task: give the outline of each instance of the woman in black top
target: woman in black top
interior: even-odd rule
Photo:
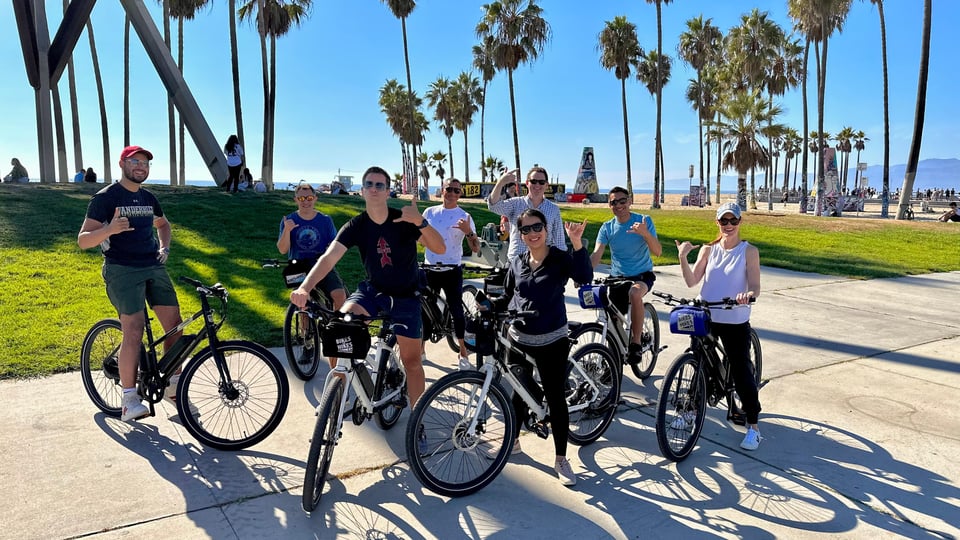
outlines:
[[[556,453],[555,469],[562,484],[569,486],[576,484],[576,477],[565,455],[569,428],[569,416],[565,398],[566,364],[570,346],[564,295],[566,283],[570,278],[579,283],[589,283],[594,276],[588,253],[580,241],[586,223],[566,223],[564,227],[574,249],[570,252],[547,244],[547,220],[543,213],[534,209],[527,209],[521,213],[515,224],[528,251],[513,261],[506,276],[504,296],[497,299],[497,306],[520,310],[536,310],[539,315],[516,322],[509,330],[509,335],[516,348],[528,354],[535,360],[550,412],[550,421]],[[519,436],[520,426],[526,417],[527,406],[518,396],[514,396],[513,403],[519,420],[514,435]],[[533,366],[521,360],[519,368],[529,376]],[[520,451],[518,438],[514,443],[513,453]]]

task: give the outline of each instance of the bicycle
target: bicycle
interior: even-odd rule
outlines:
[[[530,410],[526,425],[541,438],[549,437],[549,412],[539,387],[533,382],[524,383],[507,365],[508,355],[532,363],[532,358],[512,347],[507,334],[510,325],[519,318],[537,316],[536,312],[509,311],[499,313],[481,312],[477,334],[478,355],[493,355],[479,370],[464,370],[448,374],[431,385],[417,403],[408,421],[406,447],[411,469],[424,487],[443,496],[458,497],[472,494],[492,482],[506,465],[514,442],[514,426],[518,420],[502,381],[519,394]],[[586,445],[598,439],[610,425],[619,401],[620,382],[614,357],[604,345],[590,344],[575,351],[568,357],[567,400],[570,416],[569,442],[575,445]]]
[[[312,300],[307,302],[305,313],[325,329],[321,337],[316,337],[322,344],[325,355],[337,357],[337,366],[327,374],[319,404],[315,413],[317,418],[307,457],[301,507],[307,512],[312,512],[321,499],[334,450],[342,436],[342,423],[348,414],[357,427],[372,417],[381,429],[389,430],[396,424],[407,404],[406,377],[400,357],[393,325],[387,317],[371,317],[333,311]],[[370,331],[366,323],[380,321],[376,342],[371,350]],[[343,413],[349,395],[345,388],[352,388],[356,397],[352,408]],[[375,360],[377,366],[375,372],[368,363]]]
[[[650,376],[655,366],[660,352],[665,348],[660,346],[660,335],[659,318],[656,310],[650,302],[644,302],[644,317],[641,347],[642,354],[640,363],[632,364],[628,361],[628,350],[631,340],[629,294],[629,289],[634,282],[621,277],[609,277],[595,280],[594,285],[584,285],[577,290],[581,308],[597,310],[597,321],[588,323],[569,322],[571,339],[575,341],[575,347],[590,343],[606,344],[616,357],[622,379],[624,365],[630,365],[634,375],[639,380],[645,380]]]
[[[319,333],[312,319],[291,303],[285,313],[283,329],[283,342],[286,359],[296,377],[307,382],[314,377],[320,365],[322,356],[314,336]],[[276,259],[263,259],[262,268],[282,268],[282,273],[286,287],[291,289],[296,288],[303,282],[312,265],[312,261],[305,262],[296,260],[281,261]],[[315,288],[310,293],[311,299],[329,308],[333,306],[332,299],[324,292]]]
[[[455,334],[454,323],[449,307],[449,300],[440,295],[440,291],[427,285],[420,289],[423,324],[423,338],[437,344],[441,339],[445,338],[450,349],[456,353],[460,353],[460,346]],[[465,314],[475,310],[474,298],[478,288],[471,284],[462,285],[460,300],[464,307]],[[426,272],[449,271],[444,268],[455,268],[461,265],[420,263],[420,269]],[[473,352],[473,345],[468,342],[464,342],[468,351]]]
[[[288,405],[289,387],[283,367],[270,351],[257,343],[243,340],[221,341],[216,334],[226,318],[227,290],[220,284],[207,286],[194,279],[181,277],[180,282],[194,286],[201,302],[200,310],[159,338],[154,339],[148,309],[144,306],[145,326],[145,344],[141,344],[137,387],[140,397],[149,401],[149,416],[155,416],[155,404],[161,401],[171,378],[185,364],[177,385],[176,404],[178,414],[186,430],[203,445],[222,450],[243,449],[262,441],[279,425]],[[118,354],[123,339],[119,319],[109,318],[96,322],[85,336],[80,357],[82,379],[86,392],[95,405],[107,415],[118,418],[121,414],[122,388],[119,375]],[[185,334],[158,359],[157,345],[199,319],[203,317],[204,327],[196,334]],[[220,310],[211,309],[209,297],[220,299]],[[207,346],[197,350],[205,339]],[[219,321],[215,321],[215,312],[219,313]]]
[[[718,339],[710,332],[710,307],[732,308],[737,302],[728,298],[718,302],[707,302],[675,297],[669,294],[653,292],[668,305],[674,306],[671,312],[671,333],[690,334],[690,345],[668,368],[664,377],[656,409],[655,424],[658,445],[663,455],[672,461],[681,461],[689,455],[698,439],[704,423],[706,405],[715,406],[725,397],[727,403],[728,419],[740,425],[745,425],[728,360]],[[751,327],[750,334],[750,359],[756,381],[759,386],[762,370],[762,355],[759,337]]]

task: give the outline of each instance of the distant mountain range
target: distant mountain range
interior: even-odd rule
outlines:
[[[914,183],[914,189],[952,188],[960,190],[960,159],[954,158],[930,159],[921,160],[918,164],[917,173]],[[906,164],[889,165],[889,178],[891,189],[893,192],[902,185],[906,169]],[[870,186],[876,188],[881,187],[883,172],[883,165],[869,165],[863,174],[867,177]],[[686,190],[690,184],[689,179],[667,179],[666,184],[666,190]],[[721,178],[721,186],[724,191],[735,189],[737,177],[733,175],[723,174]],[[851,183],[855,173],[852,161],[856,156],[852,153],[849,177]],[[652,189],[652,182],[645,182],[638,185],[639,189]],[[759,173],[756,177],[757,186],[763,181],[763,175]],[[782,184],[782,169],[783,161],[780,160],[781,174],[778,179]],[[811,181],[814,177],[812,173],[808,177]],[[715,180],[715,169],[711,179]]]

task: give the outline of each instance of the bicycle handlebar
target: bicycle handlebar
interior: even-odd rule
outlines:
[[[213,296],[225,300],[229,294],[222,284],[218,282],[211,286],[204,285],[203,283],[198,280],[184,276],[179,277],[180,282],[188,284],[196,288],[198,293],[208,296]]]
[[[263,259],[261,262],[262,268],[279,268],[282,263],[279,259]],[[284,264],[288,261],[283,261]]]
[[[719,301],[706,301],[699,299],[691,299],[673,296],[672,294],[655,291],[651,291],[653,295],[663,299],[663,302],[668,305],[689,305],[701,307],[722,307],[726,309],[739,305],[734,298],[726,297]],[[754,303],[757,298],[751,296],[748,303]]]

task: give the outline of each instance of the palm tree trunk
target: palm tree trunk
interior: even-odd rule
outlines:
[[[263,135],[261,157],[261,179],[269,190],[273,188],[273,184],[266,158],[269,142],[267,134],[268,130],[268,123],[269,97],[270,90],[269,77],[270,69],[268,63],[266,28],[266,24],[264,20],[265,0],[260,0],[258,10],[258,32],[260,36],[262,80],[263,92]]]
[[[125,16],[124,30],[123,61],[123,126],[123,147],[130,146],[130,56],[129,52],[130,36],[130,29],[131,25],[129,16]]]
[[[463,132],[464,139],[465,167],[465,173],[464,178],[465,182],[469,182],[469,167],[468,144],[468,129],[464,129]]]
[[[703,124],[701,111],[703,107],[703,97],[702,82],[701,78],[702,70],[697,70],[698,108],[697,114],[698,118],[699,148],[699,156],[700,160],[699,165],[699,177],[700,181],[699,185],[701,194],[703,192],[704,184],[704,152],[703,129]],[[703,205],[703,201],[701,199],[701,206]]]
[[[513,138],[515,153],[515,165],[517,170],[520,171],[520,155],[517,128],[515,98],[514,95],[513,70],[508,69],[508,80],[512,122],[513,132]]]
[[[58,180],[61,183],[67,183],[72,176],[68,174],[67,152],[63,122],[62,105],[58,88],[58,84],[51,84],[51,96],[53,107],[55,135],[57,149],[56,149],[59,173]]]
[[[487,180],[486,168],[484,166],[483,161],[485,157],[485,145],[484,136],[485,122],[484,122],[487,85],[486,79],[484,80],[482,93],[483,97],[483,100],[481,104],[481,123],[480,121],[481,129],[481,162],[482,182]],[[453,171],[451,167],[450,173],[453,177]],[[629,172],[629,165],[628,170]]]
[[[268,109],[267,113],[268,123],[268,129],[267,133],[268,141],[267,152],[264,158],[270,181],[270,186],[274,185],[273,171],[275,142],[275,115],[277,84],[276,59],[276,36],[271,33],[270,40],[270,87]]]
[[[810,45],[810,40],[807,36],[805,43],[803,62],[802,98],[803,106],[803,142],[801,152],[802,169],[803,175],[801,179],[801,191],[799,199],[800,208],[799,211],[803,214],[807,213],[808,183],[807,184],[808,168],[808,103],[807,94],[808,64]]]
[[[721,171],[722,161],[721,156],[722,146],[721,148],[722,141],[722,137],[717,137],[717,153],[718,157],[717,162],[716,189],[716,198],[715,200],[716,204],[720,204],[721,192]],[[718,123],[721,117],[721,116],[718,112],[716,116]]]
[[[708,206],[710,205],[710,175],[709,177],[710,169],[710,157],[711,155],[709,145],[709,139],[706,143],[706,170],[707,174],[706,179],[706,189],[704,193],[705,204]]]
[[[454,161],[452,146],[452,137],[447,137],[448,141],[448,161],[451,178],[455,176]]]
[[[168,126],[169,159],[170,169],[170,185],[177,185],[177,162],[175,120],[174,104],[169,92],[167,92]],[[164,30],[164,42],[168,52],[172,51],[171,40],[169,0],[163,0],[163,6],[162,11]]]
[[[785,155],[785,164],[783,181],[782,188],[784,192],[789,191],[789,173],[791,161],[793,160],[793,156]]]
[[[401,22],[405,65],[407,84],[407,90],[409,94],[410,116],[410,122],[411,130],[416,130],[416,120],[413,99],[413,89],[411,77],[410,65],[408,51],[408,45],[406,27],[405,21],[407,17],[401,17]],[[413,181],[416,187],[419,181],[419,170],[417,170],[417,165],[415,157],[415,152],[411,161],[414,168]],[[419,195],[419,189],[414,189],[413,200],[417,200]],[[453,171],[451,167],[451,175]]]
[[[883,91],[884,125],[884,133],[883,168],[881,202],[881,218],[888,218],[889,198],[889,165],[890,143],[889,112],[888,78],[886,45],[885,20],[882,0],[878,0],[877,3],[880,21],[882,53]]]
[[[795,159],[791,161],[793,161],[794,171],[792,185],[792,190],[796,191],[797,187],[797,176],[799,168],[800,160]],[[804,152],[803,160],[805,163],[805,150]],[[801,209],[801,212],[805,213],[805,209]],[[805,201],[807,199],[804,197],[801,198]]]
[[[913,136],[907,163],[904,181],[900,196],[899,206],[897,214],[897,220],[904,220],[909,206],[918,164],[923,132],[929,60],[931,16],[931,0],[924,0],[924,10],[919,77],[915,113],[915,120]]]
[[[237,136],[242,147],[246,148],[244,135],[242,111],[240,91],[240,82],[238,52],[236,21],[236,0],[229,0],[228,6],[229,12],[229,24],[231,55],[231,63],[233,83],[234,106],[237,128]]]
[[[823,214],[825,183],[825,161],[823,149],[824,147],[824,110],[826,66],[828,41],[826,37],[825,28],[822,32],[822,42],[823,46],[820,55],[818,71],[818,139],[820,151],[819,159],[817,160],[818,182],[817,204],[816,215],[820,216]]]
[[[738,178],[737,201],[738,206],[742,209],[746,209],[747,203],[747,196],[746,173],[745,171],[741,172],[738,171]]]
[[[99,104],[102,136],[104,164],[104,181],[108,184],[112,182],[109,143],[109,134],[105,101],[104,97],[103,84],[92,24],[87,20],[87,29],[92,58],[92,62],[97,90]]]
[[[76,82],[73,58],[72,53],[67,62],[67,70],[68,88],[71,110],[72,132],[75,167],[75,170],[84,170],[84,166],[82,156],[82,148],[79,119]],[[63,5],[65,13],[69,4],[69,0],[64,0]]]
[[[178,185],[182,186],[185,185],[185,130],[184,121],[182,115],[178,115],[179,156]],[[183,73],[183,47],[184,41],[183,36],[184,28],[183,17],[178,18],[178,67],[182,77]]]
[[[625,143],[626,165],[626,174],[627,190],[632,198],[633,195],[633,191],[631,167],[631,160],[628,123],[627,105],[625,87],[626,77],[621,80],[621,95],[623,119],[624,139]]]
[[[749,201],[751,210],[757,208],[756,204],[755,181],[755,167],[750,169],[750,199]]]
[[[662,154],[661,125],[662,113],[662,93],[661,74],[660,69],[662,61],[662,30],[661,7],[661,0],[656,0],[658,38],[657,51],[658,54],[656,68],[656,105],[657,109],[656,120],[655,145],[654,202],[652,208],[661,208],[662,193],[660,190],[660,169],[659,165]]]

